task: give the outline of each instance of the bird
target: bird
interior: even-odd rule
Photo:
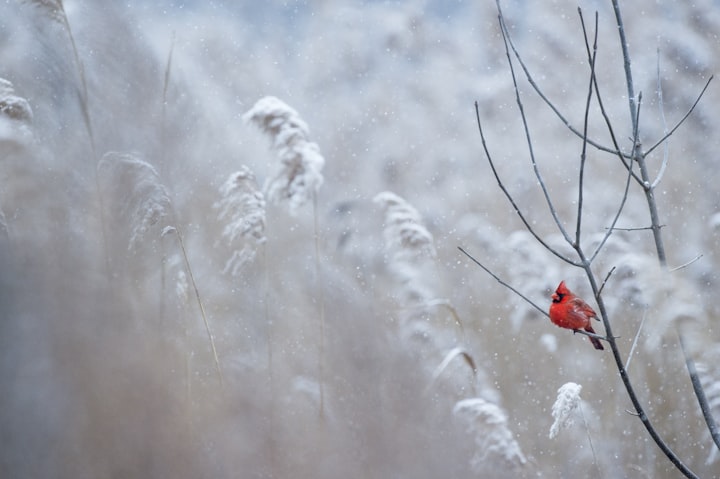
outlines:
[[[583,329],[587,332],[595,334],[591,324],[591,319],[599,320],[595,311],[583,300],[571,292],[565,285],[565,281],[561,281],[556,290],[551,296],[552,300],[549,311],[549,316],[552,323],[562,328],[571,329],[575,331]],[[603,350],[604,348],[600,340],[596,337],[587,336],[596,350]]]

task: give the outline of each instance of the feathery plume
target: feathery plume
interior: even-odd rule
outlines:
[[[66,17],[62,0],[27,0],[23,3],[27,3],[36,7],[43,11],[52,19],[61,23],[65,23]]]
[[[171,208],[169,196],[165,188],[161,183],[154,167],[134,154],[111,152],[107,152],[98,164],[98,176],[105,193],[111,200],[106,206],[117,208],[119,216],[127,221],[130,231],[128,249],[132,250],[140,243],[150,228],[167,216]]]
[[[271,138],[272,148],[276,151],[281,162],[281,168],[264,184],[264,192],[269,201],[280,203],[287,201],[292,215],[310,199],[323,183],[322,169],[325,161],[317,144],[308,140],[309,128],[294,109],[275,97],[268,96],[257,101],[253,107],[242,116],[244,121],[254,123]]]
[[[33,137],[29,127],[33,119],[33,115],[32,110],[27,100],[16,95],[12,83],[0,77],[0,142],[5,142],[17,144],[25,144]]]
[[[574,421],[573,414],[578,408],[580,404],[580,394],[582,386],[572,382],[568,382],[559,388],[557,397],[552,409],[552,416],[554,420],[549,433],[549,438],[555,438],[561,429],[565,429],[571,426]]]
[[[11,119],[31,124],[33,117],[32,109],[26,99],[16,96],[11,82],[0,77],[0,114],[1,114]]]
[[[458,401],[453,410],[453,414],[467,422],[467,432],[474,435],[477,449],[471,461],[471,465],[476,472],[482,472],[483,468],[487,466],[488,461],[500,459],[504,464],[516,467],[524,465],[527,461],[512,433],[507,426],[507,416],[501,408],[481,398],[471,398]]]
[[[228,272],[234,276],[239,274],[244,265],[252,261],[256,255],[257,247],[266,241],[265,232],[265,202],[263,194],[257,188],[254,175],[248,167],[243,165],[240,170],[230,175],[226,182],[220,188],[221,199],[212,206],[219,211],[218,219],[226,222],[222,235],[229,245],[235,247],[230,258],[226,263],[223,273]]]
[[[417,210],[405,200],[396,194],[386,191],[375,196],[373,201],[382,207],[385,215],[383,235],[385,245],[384,249],[389,258],[388,265],[397,280],[403,287],[403,291],[407,298],[407,302],[425,304],[435,296],[426,281],[426,275],[422,274],[423,267],[427,265],[426,259],[434,258],[436,254],[432,236],[423,224],[421,217]]]
[[[380,205],[385,211],[384,235],[386,251],[395,258],[409,259],[424,256],[432,257],[436,255],[432,236],[423,224],[419,213],[410,203],[392,192],[386,191],[374,196],[374,202]]]

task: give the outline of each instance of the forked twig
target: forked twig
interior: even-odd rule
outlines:
[[[515,46],[511,36],[507,34],[509,44],[529,83],[538,95],[548,106],[568,129],[578,137],[583,139],[583,133],[573,126],[559,110],[555,105],[544,93],[535,80]],[[601,151],[614,154],[616,151],[597,142],[589,138],[586,138],[587,143]],[[500,16],[502,24],[502,28],[507,31],[507,26],[499,4],[499,0],[496,0],[497,6]],[[625,155],[629,158],[631,155]]]
[[[620,150],[612,124],[604,106],[598,85],[595,73],[595,61],[597,46],[598,24],[598,17],[597,12],[595,18],[595,30],[593,51],[591,52],[587,31],[581,9],[578,7],[578,13],[581,23],[587,56],[590,63],[590,71],[591,83],[594,87],[597,101],[615,149],[614,153],[618,156],[621,162],[626,166],[628,173],[621,201],[609,228],[588,261],[590,265],[600,252],[612,233],[614,227],[620,217],[626,203],[628,197],[631,178],[635,176],[632,162],[627,164]],[[579,238],[577,243],[579,247]]]
[[[586,161],[587,143],[588,145],[587,137],[590,106],[593,95],[593,87],[595,76],[595,64],[597,53],[597,46],[598,16],[596,11],[595,20],[595,36],[593,44],[593,49],[589,59],[590,65],[590,76],[587,96],[584,113],[583,126],[583,136],[580,166],[578,176],[578,201],[576,223],[575,245],[580,245],[583,205],[583,197],[584,175]],[[583,21],[583,29],[585,28]]]
[[[508,33],[503,27],[502,15],[498,16],[505,48],[506,55],[513,83],[516,101],[519,111],[525,135],[528,151],[535,176],[538,181],[553,219],[558,229],[569,244],[573,242],[558,216],[536,161],[530,132],[522,101],[520,97],[520,92],[517,81],[508,43]]]
[[[542,239],[527,220],[512,196],[505,186],[500,178],[491,155],[488,149],[480,118],[478,102],[476,100],[475,105],[476,118],[483,149],[497,183],[499,187],[511,204],[514,210],[526,228],[540,244],[557,257],[567,263],[578,266],[578,264],[571,260],[549,245]]]
[[[616,267],[614,265],[607,274],[602,283],[598,291],[598,296],[600,296],[607,282],[614,271],[615,271]]]

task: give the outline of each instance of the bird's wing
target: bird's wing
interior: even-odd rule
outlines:
[[[575,297],[571,301],[573,311],[586,317],[591,318],[596,318],[597,316],[596,312],[583,300],[581,298]]]

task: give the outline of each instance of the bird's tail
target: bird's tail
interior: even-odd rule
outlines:
[[[588,338],[591,342],[593,346],[596,350],[604,350],[604,348],[600,340],[594,337],[592,337],[588,336]],[[585,331],[595,334],[595,332],[592,326],[586,326]]]

